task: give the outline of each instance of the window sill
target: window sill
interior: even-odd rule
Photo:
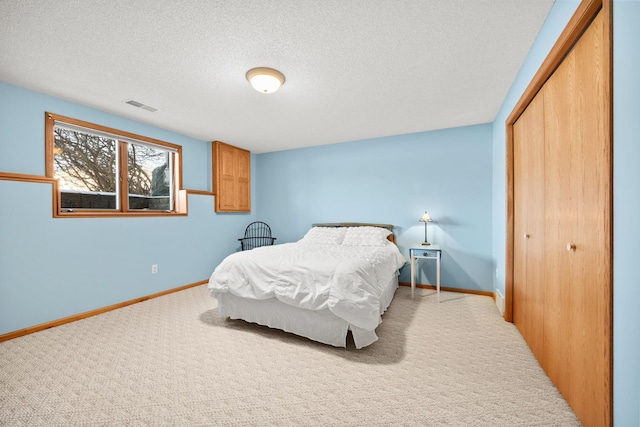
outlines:
[[[91,211],[78,210],[71,212],[54,212],[54,218],[108,218],[131,217],[180,217],[187,216],[187,212],[151,212],[147,211],[139,212],[119,212],[97,211]]]

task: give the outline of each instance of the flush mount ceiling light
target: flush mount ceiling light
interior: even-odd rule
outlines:
[[[258,67],[250,70],[246,73],[246,77],[254,89],[262,93],[271,93],[276,92],[285,81],[284,75],[280,72],[274,69],[263,67]]]

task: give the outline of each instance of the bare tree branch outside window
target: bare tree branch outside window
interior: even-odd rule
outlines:
[[[55,143],[54,150],[54,163],[56,176],[62,178],[62,185],[64,189],[79,191],[116,192],[116,141],[105,137],[59,128],[54,128]]]
[[[116,192],[117,182],[116,170],[117,160],[116,151],[117,141],[107,137],[55,127],[54,132],[54,163],[56,176],[61,178],[63,188],[70,191]],[[154,170],[162,171],[162,175],[157,173],[157,179],[164,181],[169,157],[166,151],[143,145],[128,143],[128,189],[130,194],[137,195],[153,195],[165,196],[169,194],[169,187],[163,188],[161,183],[154,183]]]

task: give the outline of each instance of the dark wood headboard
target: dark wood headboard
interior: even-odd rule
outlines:
[[[387,229],[392,232],[390,233],[387,239],[396,244],[396,239],[393,233],[393,224],[362,223],[358,222],[341,222],[339,223],[320,223],[312,224],[312,227],[359,227],[366,226],[383,228]]]

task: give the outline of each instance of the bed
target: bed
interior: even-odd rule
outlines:
[[[316,224],[297,242],[257,248],[231,254],[216,267],[209,280],[208,291],[218,302],[218,312],[221,317],[239,319],[292,333],[323,343],[339,347],[346,347],[348,331],[350,331],[356,348],[366,347],[378,339],[375,332],[398,287],[398,270],[407,262],[396,246],[392,225],[360,223],[333,223],[329,224]]]

